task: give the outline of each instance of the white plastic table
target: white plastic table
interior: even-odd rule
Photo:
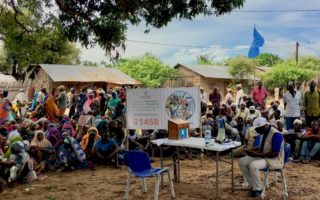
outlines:
[[[234,188],[234,172],[233,153],[233,149],[241,145],[241,143],[239,142],[231,142],[223,144],[219,144],[214,142],[213,138],[209,144],[210,145],[205,145],[205,139],[203,138],[199,138],[191,137],[186,139],[180,140],[169,140],[168,138],[153,140],[151,142],[156,145],[160,147],[161,165],[162,168],[163,166],[162,146],[173,146],[177,147],[177,158],[176,163],[174,160],[175,174],[175,180],[180,183],[180,155],[179,148],[182,147],[192,148],[211,151],[215,152],[216,170],[216,177],[215,175],[216,181],[216,196],[215,200],[220,198],[220,187],[219,189],[220,181],[220,176],[222,176],[226,174],[231,172],[231,181],[232,191]],[[228,162],[231,166],[231,170],[226,172],[220,173],[219,168],[219,161]],[[231,151],[230,162],[223,160],[219,159],[221,153],[226,151]]]

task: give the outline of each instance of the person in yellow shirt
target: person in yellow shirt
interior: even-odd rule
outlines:
[[[320,96],[318,91],[316,91],[316,82],[313,80],[312,80],[309,85],[309,91],[306,91],[304,95],[303,102],[303,110],[305,111],[306,121],[307,127],[311,127],[311,122],[315,120],[317,121],[319,117],[320,111]]]

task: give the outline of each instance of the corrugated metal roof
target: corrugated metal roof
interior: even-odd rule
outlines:
[[[93,67],[73,65],[46,64],[38,64],[50,77],[54,82],[104,82],[122,85],[127,84],[134,85],[141,84],[140,82],[132,78],[126,74],[118,70],[113,68],[97,67]]]
[[[7,75],[0,73],[0,82],[7,83],[5,84],[13,83],[17,83],[16,79],[11,75]]]
[[[234,79],[234,77],[228,72],[228,68],[227,66],[223,66],[205,65],[190,65],[182,64],[178,64],[174,67],[176,68],[180,66],[186,67],[186,68],[203,76],[207,78],[226,79]],[[251,80],[253,80],[253,76],[251,75],[247,76],[245,76],[244,79]]]

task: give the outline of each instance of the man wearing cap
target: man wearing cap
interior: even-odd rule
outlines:
[[[262,82],[260,80],[258,83],[258,86],[253,87],[251,93],[252,99],[255,104],[260,107],[261,105],[267,97],[269,95],[265,87],[262,86]]]
[[[249,113],[249,109],[246,107],[246,103],[242,102],[240,105],[240,108],[238,113],[236,117],[236,118],[241,117],[244,121],[246,120]]]
[[[260,179],[260,169],[263,169],[267,167],[271,169],[275,169],[282,168],[284,164],[284,152],[283,148],[284,144],[284,140],[282,134],[277,131],[276,129],[269,125],[266,119],[262,117],[257,117],[253,123],[253,127],[255,128],[256,132],[260,134],[260,147],[249,149],[244,150],[247,155],[239,160],[239,167],[245,178],[248,183],[249,187],[252,188],[248,195],[251,197],[259,197],[262,192],[262,187]]]
[[[300,119],[301,115],[301,111],[302,99],[302,93],[299,91],[295,91],[294,88],[295,87],[293,82],[289,82],[287,87],[288,91],[284,94],[283,101],[285,110],[284,113],[284,117],[286,122],[287,130],[292,130],[293,128],[293,123],[295,119]]]
[[[246,119],[245,119],[246,121],[255,119],[256,118],[261,116],[261,114],[259,110],[256,110],[255,106],[250,106],[249,108],[249,112]]]
[[[233,100],[232,89],[228,88],[227,90],[226,99],[226,103],[230,106],[233,102]]]
[[[311,121],[318,120],[320,112],[320,96],[318,91],[316,91],[316,82],[313,80],[312,80],[309,85],[309,91],[306,91],[304,95],[303,102],[303,109],[305,112],[307,128],[311,126]]]

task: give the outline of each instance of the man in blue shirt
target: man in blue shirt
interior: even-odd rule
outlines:
[[[260,146],[252,149],[246,149],[244,150],[247,155],[239,160],[239,168],[248,184],[251,189],[248,196],[256,198],[260,196],[262,192],[262,187],[260,179],[260,174],[259,170],[269,167],[270,168],[277,168],[283,166],[284,159],[283,158],[283,137],[279,131],[274,128],[268,123],[266,119],[262,117],[259,117],[254,120],[253,125],[257,133],[260,134]]]

